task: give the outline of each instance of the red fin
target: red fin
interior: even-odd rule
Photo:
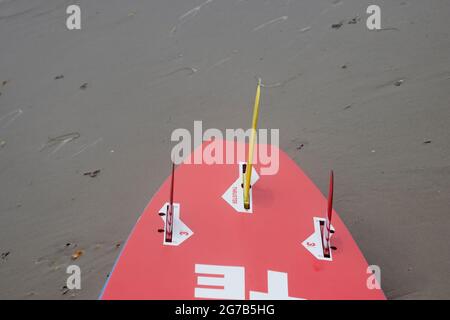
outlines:
[[[334,181],[334,174],[332,170],[331,169],[330,176],[330,180],[328,198],[328,209],[327,213],[329,222],[331,223],[332,213],[333,203],[333,199]]]
[[[332,170],[331,169],[330,176],[329,191],[328,196],[327,215],[325,224],[322,230],[322,239],[324,255],[329,257],[330,246],[331,224],[332,212],[333,206],[333,202],[334,180],[334,174]]]
[[[176,164],[172,163],[172,175],[171,179],[170,198],[170,202],[168,208],[167,207],[166,226],[165,241],[168,242],[172,242],[173,224],[173,207],[174,187],[174,177],[175,165]]]

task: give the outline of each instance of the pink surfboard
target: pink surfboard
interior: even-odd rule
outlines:
[[[260,175],[262,166],[257,161],[253,167],[250,210],[242,209],[242,164],[181,164],[175,170],[173,205],[170,213],[171,177],[166,180],[147,206],[130,235],[115,265],[101,294],[101,299],[292,299],[385,299],[383,291],[379,288],[368,285],[370,275],[366,260],[344,224],[334,210],[327,213],[327,199],[289,156],[279,149],[279,171],[273,175]],[[166,242],[169,215],[171,220],[171,242]],[[210,142],[205,142],[194,154],[201,153]]]

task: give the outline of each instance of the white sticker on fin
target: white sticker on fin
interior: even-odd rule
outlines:
[[[314,256],[319,260],[332,261],[332,249],[329,250],[329,257],[324,256],[324,253],[322,241],[321,226],[321,221],[325,227],[326,219],[322,218],[314,217],[313,219],[314,229],[314,233],[304,241],[303,240],[302,245]],[[330,228],[332,232],[330,234],[330,240],[332,236],[335,229],[331,224]]]
[[[165,233],[164,231],[163,244],[165,245],[174,246],[178,246],[194,234],[192,230],[181,220],[180,215],[180,203],[173,203],[173,225],[172,242],[165,242]],[[161,217],[164,222],[165,227],[166,223],[167,210],[170,204],[167,201],[160,210],[159,212],[166,214]]]
[[[251,187],[249,192],[250,196],[250,209],[244,209],[243,192],[243,166],[247,164],[244,162],[240,162],[238,170],[239,175],[237,179],[227,190],[222,196],[223,199],[238,212],[243,213],[252,213],[253,211],[252,192],[252,188],[259,178],[259,176],[256,171],[252,165],[252,170],[251,181],[250,183]]]

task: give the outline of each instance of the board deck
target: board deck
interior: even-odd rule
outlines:
[[[100,299],[314,299],[385,299],[382,289],[368,289],[368,265],[363,255],[339,216],[333,210],[331,246],[331,258],[313,256],[314,249],[320,254],[320,240],[312,236],[327,214],[327,200],[315,185],[286,153],[279,149],[279,172],[274,175],[260,175],[258,181],[252,185],[252,213],[239,213],[223,199],[224,194],[239,176],[238,164],[180,164],[175,171],[174,208],[174,237],[183,242],[176,245],[164,245],[164,234],[157,230],[165,228],[165,217],[158,215],[169,200],[171,176],[167,178],[148,204],[129,237],[102,291]],[[193,153],[202,152],[210,142],[206,142]],[[262,164],[255,162],[254,169],[259,173]],[[183,223],[177,225],[177,214]],[[335,197],[339,195],[339,188],[336,188]]]

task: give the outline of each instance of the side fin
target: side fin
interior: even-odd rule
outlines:
[[[167,209],[167,213],[165,231],[165,241],[168,242],[172,242],[173,230],[173,207],[174,187],[174,177],[175,165],[172,161],[172,173],[171,180],[170,197],[170,201]]]
[[[330,176],[329,189],[328,198],[327,213],[325,225],[322,230],[323,230],[322,234],[322,238],[324,254],[325,256],[329,256],[330,254],[330,244],[331,222],[332,216],[333,202],[334,180],[334,174],[332,170],[331,169]]]

